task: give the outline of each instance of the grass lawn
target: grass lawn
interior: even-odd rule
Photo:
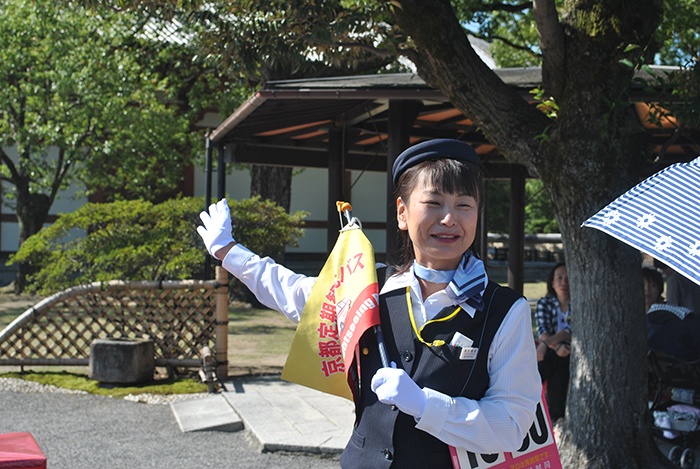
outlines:
[[[89,378],[79,370],[75,371],[39,369],[35,371],[0,373],[0,377],[9,378],[18,378],[60,388],[84,391],[93,394],[115,397],[123,397],[128,395],[145,394],[180,394],[203,393],[207,392],[207,385],[202,383],[200,379],[192,378],[162,379],[136,385],[125,386],[113,385],[102,385],[98,382]]]
[[[295,333],[296,324],[277,311],[266,309],[243,308],[239,307],[229,309],[229,331],[228,344],[229,374],[233,376],[249,374],[280,373],[283,367]]]
[[[13,293],[0,293],[0,330],[2,330],[21,314],[33,305],[41,301],[42,297],[31,296],[27,295],[16,295]]]

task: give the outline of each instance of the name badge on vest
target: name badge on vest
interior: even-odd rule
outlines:
[[[478,348],[474,347],[465,347],[461,349],[461,350],[459,358],[461,360],[475,360],[477,356],[478,352]]]

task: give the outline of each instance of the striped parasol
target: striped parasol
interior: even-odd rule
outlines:
[[[616,199],[590,218],[584,222],[582,226],[596,228],[620,240],[661,261],[679,273],[700,284],[700,156],[691,162],[674,164],[649,177]]]

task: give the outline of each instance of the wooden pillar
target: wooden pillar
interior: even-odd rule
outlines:
[[[526,171],[524,167],[520,165],[511,165],[511,174],[510,189],[511,201],[509,223],[508,269],[508,286],[521,294],[523,293],[524,275],[524,231],[525,209],[525,189]]]
[[[204,210],[208,210],[209,205],[211,204],[212,194],[213,152],[212,143],[208,135],[205,138],[205,149],[206,153],[205,168],[205,201]],[[210,278],[212,271],[212,258],[207,251],[204,252],[205,258],[205,271],[206,279]]]
[[[402,101],[390,100],[388,114],[389,120],[388,125],[387,168],[387,200],[386,223],[386,263],[396,263],[399,259],[399,238],[395,201],[393,196],[394,188],[391,170],[396,157],[410,145],[410,132],[412,123],[415,118],[415,105],[408,101]]]
[[[225,180],[226,182],[226,167],[224,151],[224,147],[223,143],[219,143],[218,147],[217,170],[217,201],[225,197],[226,195]]]
[[[334,246],[341,228],[338,214],[336,206],[336,202],[344,199],[345,169],[344,159],[345,155],[345,151],[343,139],[343,129],[339,127],[333,127],[329,128],[328,187],[327,232],[327,252],[330,253]],[[352,201],[345,200],[347,203]]]
[[[220,382],[228,378],[228,320],[229,296],[228,292],[229,274],[222,266],[216,266],[216,280],[219,285],[216,292],[215,329],[215,343],[216,375]]]
[[[212,143],[207,134],[205,138],[205,158],[206,156],[205,165],[205,209],[211,204],[212,192],[212,180],[213,164],[212,160],[213,154]]]

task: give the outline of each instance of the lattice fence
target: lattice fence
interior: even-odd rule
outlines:
[[[213,348],[216,328],[216,291],[221,285],[214,280],[204,281],[187,280],[156,282],[129,282],[115,281],[78,286],[59,293],[45,299],[26,311],[0,333],[0,365],[89,365],[90,345],[96,339],[114,338],[119,339],[146,338],[154,341],[156,365],[197,366],[201,365],[200,352],[205,345]]]

